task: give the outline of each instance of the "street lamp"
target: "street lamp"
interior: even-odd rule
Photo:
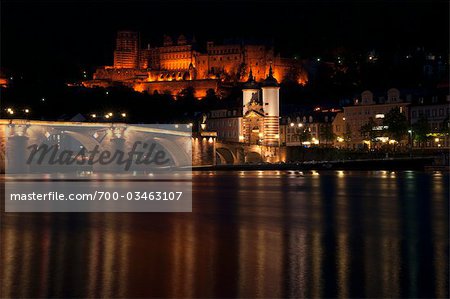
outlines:
[[[408,130],[409,142],[409,156],[412,157],[412,148],[413,144],[412,137],[413,130],[411,129]]]
[[[26,108],[24,109],[23,110],[24,114],[26,119],[27,119],[30,112],[30,109]]]

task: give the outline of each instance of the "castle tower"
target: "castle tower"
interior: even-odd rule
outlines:
[[[117,68],[132,68],[130,69],[138,68],[139,62],[139,35],[137,32],[127,31],[119,31],[117,35],[116,42],[116,48],[114,52],[114,67]]]
[[[265,118],[264,120],[265,130],[264,143],[267,145],[279,145],[279,91],[280,87],[277,81],[273,76],[272,66],[270,66],[269,73],[267,77],[263,82],[262,87],[262,92],[263,106]]]
[[[259,98],[259,88],[257,83],[256,83],[252,73],[252,70],[250,68],[249,76],[247,81],[244,85],[243,90],[243,104],[242,102],[243,108],[243,115],[245,115],[248,111],[247,107],[253,98]]]

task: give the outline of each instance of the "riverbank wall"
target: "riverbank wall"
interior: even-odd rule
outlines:
[[[278,163],[270,164],[266,163],[254,164],[228,165],[221,165],[197,167],[193,167],[193,171],[204,170],[389,170],[393,171],[412,170],[424,171],[425,169],[432,170],[434,165],[435,159],[432,157],[427,157],[423,158],[399,158],[377,159],[344,160],[326,161],[313,161],[294,163]],[[435,165],[441,170],[448,171],[448,165]]]

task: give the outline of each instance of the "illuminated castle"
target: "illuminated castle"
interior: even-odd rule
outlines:
[[[175,95],[183,89],[189,87],[193,87],[197,97],[203,97],[208,89],[217,90],[220,82],[243,82],[252,68],[252,76],[255,81],[262,81],[267,75],[272,65],[272,76],[280,81],[287,79],[296,81],[301,84],[306,83],[307,78],[302,68],[301,62],[295,59],[283,58],[275,53],[273,47],[264,45],[236,44],[217,45],[209,41],[206,46],[206,51],[198,51],[195,39],[188,40],[183,34],[176,39],[164,35],[163,46],[141,49],[139,36],[137,32],[120,31],[117,36],[114,54],[114,66],[99,67],[94,75],[94,80],[83,82],[85,86],[107,86],[117,82],[129,86],[138,91],[146,91],[150,93],[170,93]]]

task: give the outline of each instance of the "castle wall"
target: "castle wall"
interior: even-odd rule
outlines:
[[[201,98],[206,96],[208,90],[211,89],[217,92],[218,86],[218,80],[206,79],[207,80],[183,81],[173,81],[167,82],[163,81],[157,82],[146,82],[136,83],[133,85],[133,89],[140,92],[144,92],[145,91],[151,94],[157,93],[160,94],[168,93],[174,96],[178,95],[182,90],[190,87],[194,88],[195,92],[195,97]]]
[[[129,80],[136,79],[136,77],[142,77],[147,78],[148,76],[147,72],[144,70],[129,68],[122,68],[118,69],[114,68],[98,68],[94,74],[93,77],[94,80],[101,80],[120,81],[124,81]]]

